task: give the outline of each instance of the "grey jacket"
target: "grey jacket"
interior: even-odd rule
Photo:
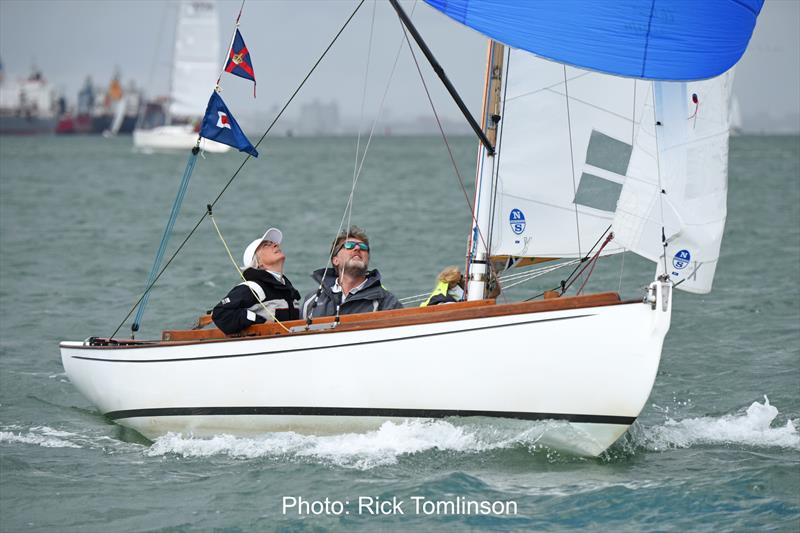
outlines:
[[[357,292],[349,295],[342,305],[342,292],[332,292],[337,277],[336,272],[333,268],[328,268],[327,272],[323,269],[319,269],[312,273],[312,277],[318,285],[322,279],[323,272],[326,278],[322,284],[322,291],[313,310],[312,317],[335,316],[337,307],[340,306],[339,314],[350,314],[402,308],[403,306],[394,295],[382,287],[380,273],[376,270],[368,271],[366,284]],[[305,296],[302,306],[302,317],[306,319],[311,311],[317,290]]]

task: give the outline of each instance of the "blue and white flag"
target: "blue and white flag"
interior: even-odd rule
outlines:
[[[255,157],[258,157],[258,152],[250,142],[243,132],[218,93],[214,91],[209,100],[200,132],[201,137],[234,147],[240,151],[248,153]]]

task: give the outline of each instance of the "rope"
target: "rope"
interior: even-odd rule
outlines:
[[[279,119],[329,51],[363,4],[365,0],[361,0],[314,64],[310,70],[273,120],[264,133],[253,147],[257,148],[270,132]],[[135,303],[109,338],[110,341],[118,332],[137,306],[144,298],[147,293],[155,284],[195,232],[206,217],[209,211],[205,211],[149,286]],[[214,207],[245,165],[252,157],[249,152],[240,165],[211,204],[212,208]]]
[[[406,28],[401,21],[401,27],[407,44],[420,77],[421,82],[425,91],[441,135],[460,185],[461,189],[464,194],[467,207],[469,211],[473,226],[476,230],[477,236],[483,244],[488,254],[489,250],[489,246],[486,239],[480,229],[462,177],[460,173],[437,111],[434,104],[417,59],[410,42]],[[494,266],[491,261],[486,261],[489,268],[489,273],[496,272]],[[491,174],[494,178],[494,167],[496,159],[492,158],[492,170]]]
[[[336,235],[342,232],[344,225],[344,221],[352,211],[352,206],[355,189],[357,185],[379,118],[381,117],[387,95],[398,63],[400,52],[402,51],[403,41],[401,40],[380,102],[378,107],[378,111],[372,123],[369,136],[355,174],[346,206],[341,220],[337,230]],[[306,320],[307,325],[311,325],[313,317],[313,313],[323,289],[323,282],[331,266],[330,261],[333,250],[332,248],[326,260],[326,265],[312,302],[309,313]],[[411,10],[412,16],[416,6],[416,0]],[[350,220],[348,217],[348,229],[350,226]],[[372,38],[370,35],[370,48]],[[359,129],[359,140],[360,138],[360,127]],[[365,89],[366,87],[366,77],[365,79]]]
[[[146,288],[143,296],[140,300],[140,304],[131,327],[132,335],[139,330],[144,311],[149,299],[150,291],[161,263],[175,223],[188,187],[190,179],[197,160],[197,150],[192,150],[186,165],[175,199],[173,203],[168,221],[166,225],[152,266],[147,279]]]
[[[208,216],[212,223],[225,249],[230,260],[241,279],[246,282],[247,281],[242,272],[239,268],[215,220],[210,206],[208,206]],[[284,326],[282,322],[278,320],[274,313],[260,300],[260,298],[252,288],[248,284],[247,286],[256,300],[272,319],[277,324],[281,326],[286,332],[290,332],[290,330]]]
[[[216,87],[218,88],[220,84],[223,75],[230,56],[231,51],[233,46],[236,34],[236,30],[238,29],[240,20],[244,6],[245,0],[242,1],[239,12],[235,22],[234,30],[233,30],[231,38],[230,43],[225,56],[223,60],[223,64],[220,73],[216,82]]]
[[[462,177],[459,170],[452,151],[442,125],[440,118],[433,102],[428,88],[423,76],[417,59],[407,34],[405,27],[401,25],[404,33],[405,39],[410,51],[420,77],[421,82],[425,91],[433,113],[439,130],[444,142],[452,165],[459,182],[460,187],[464,194],[466,203],[475,224],[478,222],[474,219],[473,207],[471,203]]]
[[[575,259],[565,262],[543,267],[538,267],[534,266],[527,270],[512,274],[500,276],[499,280],[502,284],[503,288],[507,289],[560,269],[580,262],[580,259]],[[410,303],[424,300],[431,294],[427,292],[420,294],[406,297],[399,299],[403,303]],[[513,280],[515,283],[506,283]]]
[[[348,215],[347,228],[351,226],[352,211],[355,187],[357,181],[359,165],[359,158],[361,134],[361,127],[363,123],[367,89],[372,48],[376,7],[376,3],[373,2],[372,16],[367,51],[367,57],[364,78],[360,111],[360,116],[358,126],[357,140],[353,173],[353,182],[351,192],[351,197],[348,207]],[[366,154],[366,146],[365,148],[365,156]]]
[[[583,272],[587,267],[591,267],[583,283],[579,289],[576,293],[577,296],[582,292],[589,280],[597,263],[597,261],[603,249],[613,238],[614,234],[610,233],[604,242],[593,257],[581,270],[581,271],[575,279],[578,279]]]
[[[577,263],[576,267],[569,275],[566,279],[561,281],[559,286],[552,289],[553,290],[562,290],[561,294],[563,295],[568,287],[567,282],[571,285],[572,281],[570,281],[579,269],[581,264],[589,260],[589,256],[602,239],[609,231],[611,228],[610,224],[589,250],[585,256],[576,261]],[[544,293],[538,295],[527,299],[524,301],[529,301],[543,295]]]

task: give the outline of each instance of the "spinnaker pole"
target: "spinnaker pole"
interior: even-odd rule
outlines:
[[[405,12],[399,4],[397,0],[388,0],[396,11],[402,23],[412,36],[429,62],[434,71],[440,79],[451,96],[482,143],[490,154],[494,154],[494,146],[486,136],[481,128],[476,121],[452,84],[449,80],[440,64],[438,62]]]

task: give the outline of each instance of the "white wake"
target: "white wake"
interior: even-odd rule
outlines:
[[[772,426],[779,412],[778,408],[770,404],[766,395],[764,403],[755,402],[748,407],[744,413],[714,417],[689,418],[677,421],[670,418],[663,425],[644,427],[634,437],[634,443],[647,449],[655,451],[672,448],[685,448],[698,444],[722,444],[800,449],[800,435],[795,425],[796,421],[788,420],[785,425]]]

